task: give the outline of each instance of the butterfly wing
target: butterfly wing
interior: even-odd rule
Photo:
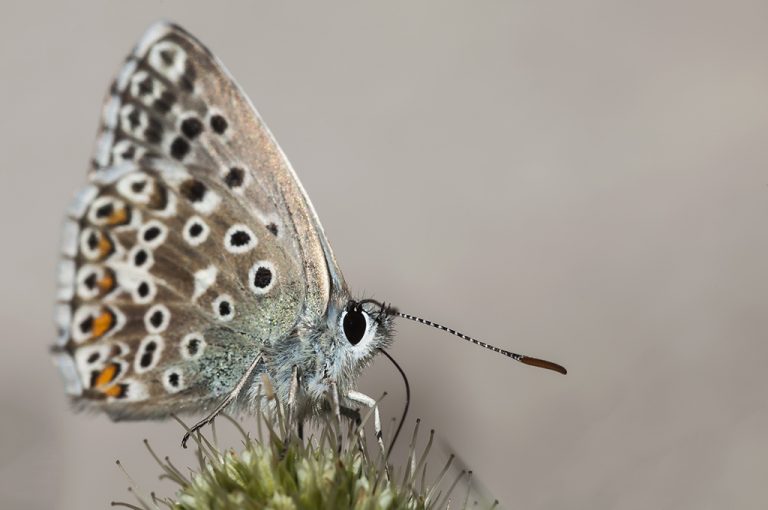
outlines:
[[[83,405],[104,409],[115,417],[147,417],[207,407],[231,390],[264,345],[286,337],[300,323],[313,322],[324,315],[332,288],[346,288],[315,213],[292,168],[252,105],[223,67],[202,44],[178,26],[162,23],[150,29],[124,64],[107,97],[88,186],[75,199],[64,228],[57,311],[59,336],[54,356],[65,377],[67,389]]]

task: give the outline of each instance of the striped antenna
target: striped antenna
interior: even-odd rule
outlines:
[[[437,323],[412,315],[400,312],[391,307],[387,309],[387,313],[442,330],[474,344],[513,359],[524,364],[554,371],[564,375],[568,372],[564,367],[558,364],[545,360],[515,353],[499,348]]]

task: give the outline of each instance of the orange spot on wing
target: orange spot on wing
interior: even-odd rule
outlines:
[[[98,245],[99,253],[100,257],[104,257],[108,255],[112,250],[113,246],[111,241],[106,234],[101,234],[99,241],[99,247]]]
[[[124,392],[124,387],[121,385],[113,385],[103,390],[104,394],[110,397],[117,398],[123,396]]]
[[[107,292],[111,291],[114,287],[115,282],[113,276],[107,272],[98,282],[98,286],[103,292]]]
[[[100,314],[93,320],[93,324],[91,332],[94,337],[99,337],[106,333],[114,324],[115,319],[113,314],[110,311],[106,310]]]
[[[122,207],[117,209],[108,217],[107,222],[110,225],[114,225],[123,224],[127,222],[128,218],[127,209],[124,207]]]
[[[110,363],[98,375],[94,384],[95,387],[100,388],[110,383],[115,379],[119,372],[120,366],[115,363]],[[110,390],[108,387],[105,391],[105,393]]]

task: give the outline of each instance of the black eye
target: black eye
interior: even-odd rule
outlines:
[[[343,328],[345,336],[352,346],[358,344],[365,334],[367,327],[367,322],[362,311],[354,309],[350,309],[346,314],[343,320]]]

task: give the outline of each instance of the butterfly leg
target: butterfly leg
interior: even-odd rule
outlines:
[[[344,406],[341,406],[340,410],[342,415],[343,416],[353,421],[358,426],[360,426],[362,422],[362,418],[360,413],[358,409]]]
[[[387,453],[384,445],[379,408],[376,400],[365,394],[355,391],[351,391],[347,394],[347,398],[352,401],[364,405],[374,411],[374,429],[378,444],[385,464],[384,469],[387,480],[391,480],[391,475],[388,463],[387,462]],[[362,429],[360,431],[362,435]]]
[[[291,382],[289,388],[287,407],[288,411],[287,418],[287,427],[289,431],[293,425],[293,421],[296,414],[296,396],[298,391],[299,381],[298,366],[293,366],[291,374]]]
[[[374,428],[377,441],[383,454],[385,454],[381,424],[380,413],[376,400],[362,393],[355,391],[351,391],[347,394],[347,398],[352,401],[373,409],[374,415]]]
[[[297,415],[296,404],[296,399],[300,383],[301,376],[297,366],[292,367],[291,384],[289,388],[288,403],[288,418],[287,422],[289,431],[295,420],[297,433],[299,440],[303,440],[304,432],[303,434],[304,424],[303,418],[302,418]]]
[[[244,386],[249,379],[251,375],[262,358],[262,354],[259,353],[234,388],[226,397],[208,416],[191,427],[189,431],[184,434],[182,441],[182,446],[186,449],[186,444],[189,438],[192,434],[210,423],[230,404],[238,397]]]
[[[330,382],[331,398],[332,411],[334,415],[338,429],[337,439],[338,449],[340,453],[342,446],[341,419],[341,411],[340,398],[339,394],[338,387],[335,381],[331,380]]]

